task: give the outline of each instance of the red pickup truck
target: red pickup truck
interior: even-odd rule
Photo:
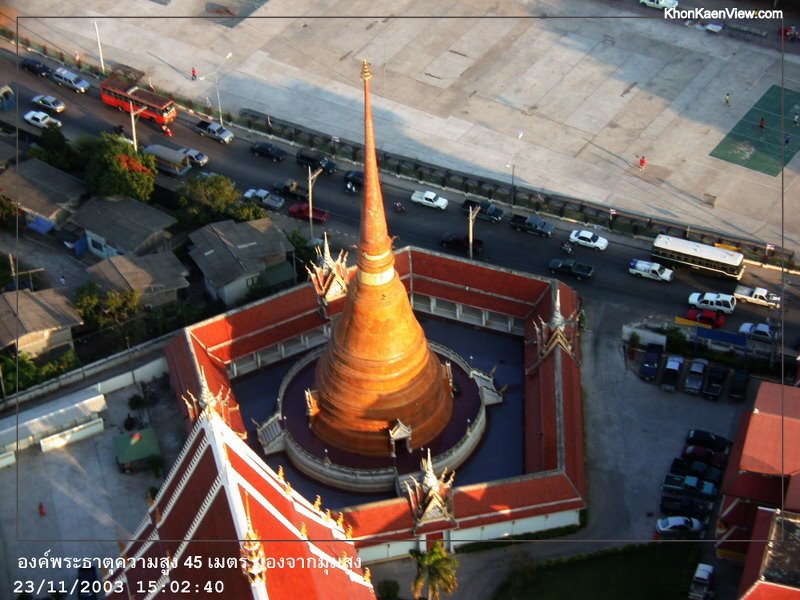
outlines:
[[[298,203],[289,207],[288,212],[291,217],[301,220],[307,221],[309,218],[309,205],[304,203]],[[322,224],[326,223],[330,216],[330,214],[325,210],[314,208],[312,218],[313,222]]]

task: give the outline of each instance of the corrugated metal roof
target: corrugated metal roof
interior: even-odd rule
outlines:
[[[110,257],[88,268],[86,272],[105,290],[114,289],[122,291],[133,290],[141,294],[166,292],[190,287],[187,278],[190,272],[171,251],[143,256],[135,256],[127,255]]]
[[[11,166],[0,174],[0,186],[4,195],[13,200],[18,200],[23,210],[39,215],[53,221],[61,210],[69,210],[76,205],[78,198],[87,191],[84,182],[37,159],[32,158]],[[19,198],[17,198],[17,174],[19,174]]]
[[[0,348],[4,348],[16,342],[18,333],[20,337],[29,333],[75,326],[82,324],[82,320],[67,298],[59,292],[53,289],[34,292],[27,290],[20,290],[18,300],[15,292],[7,292],[0,295]]]
[[[125,196],[94,197],[82,205],[72,217],[72,221],[86,230],[105,239],[108,244],[124,252],[134,252],[154,235],[177,222],[175,218],[140,201]]]
[[[267,268],[285,261],[286,254],[294,251],[294,247],[282,231],[276,227],[269,217],[240,223],[229,220],[207,225],[188,235],[193,244],[189,254],[214,288],[220,288],[241,278],[248,275],[256,276]]]

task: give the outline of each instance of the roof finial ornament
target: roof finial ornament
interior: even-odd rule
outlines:
[[[365,58],[362,63],[361,76],[362,80],[366,81],[371,79],[372,73],[370,68],[369,63]]]

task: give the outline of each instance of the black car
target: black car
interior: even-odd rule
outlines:
[[[479,202],[471,199],[467,199],[462,204],[462,210],[465,214],[477,208],[478,209],[477,218],[487,220],[493,223],[495,223],[503,219],[504,215],[503,209],[488,201],[483,201]]]
[[[663,349],[661,345],[657,344],[648,344],[640,366],[640,378],[647,381],[655,380],[659,369]]]
[[[743,369],[735,369],[731,377],[728,396],[731,401],[741,401],[745,399],[750,377],[749,373]]]
[[[710,367],[709,373],[702,392],[704,397],[714,400],[718,400],[722,393],[724,385],[728,375],[728,368],[722,365],[715,364]]]
[[[47,77],[51,74],[52,70],[41,62],[30,58],[26,58],[21,61],[21,68],[35,75],[43,77]]]
[[[251,153],[256,156],[262,156],[270,159],[274,162],[280,162],[287,156],[287,152],[280,148],[272,144],[264,142],[256,142],[251,147]]]
[[[455,250],[468,254],[469,252],[469,238],[466,234],[449,233],[442,236],[440,240],[441,246],[446,249]],[[473,237],[472,243],[473,255],[482,254],[484,245],[482,240]]]
[[[364,174],[362,171],[351,170],[346,172],[344,177],[345,187],[345,191],[349,193],[356,194],[360,193],[363,186]]]
[[[332,161],[323,155],[319,153],[309,150],[303,149],[297,152],[296,158],[297,164],[302,167],[317,170],[319,169],[326,174],[331,175],[337,170],[337,165]]]
[[[713,511],[713,502],[709,501],[685,497],[680,497],[662,496],[660,506],[661,513],[665,515],[678,515],[702,519],[710,516]]]
[[[691,430],[687,433],[686,444],[705,447],[717,453],[727,453],[732,445],[732,441],[718,434],[702,430]]]

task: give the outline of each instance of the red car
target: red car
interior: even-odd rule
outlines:
[[[711,310],[704,310],[693,308],[688,310],[686,317],[687,320],[695,321],[702,324],[707,325],[713,328],[720,328],[724,326],[725,320],[725,315]]]
[[[725,454],[717,453],[707,448],[696,445],[686,445],[682,451],[681,458],[688,460],[696,460],[721,469],[724,469],[727,458]]]
[[[304,203],[298,203],[289,207],[288,212],[291,217],[301,220],[307,221],[309,218],[309,205]],[[312,218],[313,222],[322,224],[326,223],[330,216],[328,212],[320,209],[314,208]]]

